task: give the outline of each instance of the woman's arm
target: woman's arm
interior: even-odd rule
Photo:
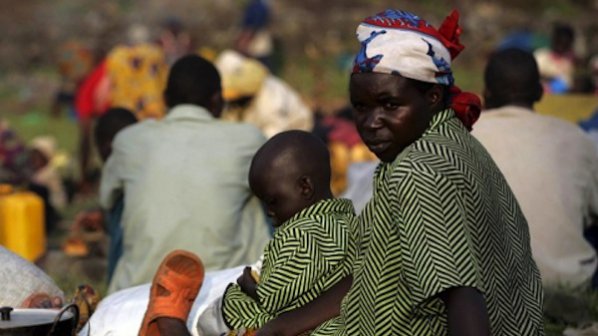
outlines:
[[[314,329],[322,323],[340,314],[340,305],[342,300],[349,290],[352,283],[352,276],[348,275],[314,300],[301,307],[283,314],[267,323],[257,331],[257,336],[294,336],[310,330]]]
[[[448,314],[448,327],[450,336],[490,336],[490,328],[489,319],[483,295],[476,289],[472,287],[455,287],[442,292],[439,296],[447,308]]]

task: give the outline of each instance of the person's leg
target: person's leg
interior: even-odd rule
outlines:
[[[598,225],[596,225],[596,218],[594,218],[593,225],[589,226],[590,227],[585,228],[583,234],[585,239],[591,244],[594,249],[598,252]],[[591,280],[591,288],[594,290],[598,290],[598,268],[594,274]]]

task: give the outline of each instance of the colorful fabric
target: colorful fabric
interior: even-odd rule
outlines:
[[[458,24],[459,15],[457,11],[453,11],[444,21],[438,30],[416,15],[405,11],[389,10],[367,18],[357,27],[357,38],[361,44],[361,48],[355,59],[353,73],[362,73],[373,72],[399,75],[403,77],[425,82],[450,86],[454,86],[454,79],[451,67],[451,63],[465,47],[458,42],[461,29]],[[475,94],[463,92],[456,87],[451,93],[452,107],[467,128],[471,130],[481,111],[481,101]]]
[[[76,41],[68,41],[58,48],[57,63],[59,72],[62,78],[60,90],[63,94],[68,93],[72,94],[75,92],[78,85],[93,68],[93,54],[90,49],[86,47],[82,44]]]
[[[0,121],[0,183],[13,183],[15,184],[22,183],[25,177],[27,170],[27,156],[26,149],[24,144],[14,131],[9,128],[8,124],[1,120]]]
[[[246,7],[241,29],[253,32],[253,36],[250,41],[246,51],[248,55],[257,59],[266,58],[272,53],[273,47],[272,37],[269,31],[268,27],[270,23],[270,11],[268,1],[264,0],[251,0]]]
[[[226,323],[231,329],[246,328],[258,328],[273,318],[282,313],[304,305],[314,299],[326,290],[349,274],[352,268],[352,260],[348,258],[348,240],[351,223],[355,216],[353,206],[349,200],[332,199],[321,201],[299,212],[276,230],[274,237],[265,249],[263,266],[257,291],[259,302],[246,295],[237,284],[231,284],[227,289],[223,298],[222,311]]]
[[[353,72],[373,72],[393,74],[398,74],[404,77],[426,82],[452,86],[454,80],[451,69],[451,61],[464,47],[457,41],[461,30],[455,22],[454,32],[450,32],[454,38],[451,42],[428,23],[414,14],[398,10],[386,10],[386,11],[365,19],[357,28],[357,37],[361,44],[361,49],[355,60]],[[448,17],[452,20],[458,20],[458,12],[454,12]]]
[[[107,77],[106,62],[102,60],[82,82],[78,89],[75,96],[75,108],[78,118],[81,119],[96,117],[104,113],[110,106],[109,96],[104,98],[102,87],[106,83]]]
[[[535,51],[534,53],[540,74],[543,79],[545,91],[549,93],[558,94],[563,94],[569,92],[573,85],[575,68],[575,57],[571,54],[560,54],[555,52],[549,48],[542,48]]]
[[[222,119],[232,121],[240,121],[249,123],[258,127],[268,138],[283,131],[296,129],[310,131],[313,126],[313,118],[311,110],[293,88],[276,76],[270,75],[263,65],[234,51],[226,50],[219,56],[215,63],[222,77],[223,98],[229,102],[243,98],[251,99],[246,105],[240,106],[229,105],[223,112]]]
[[[161,118],[165,113],[165,105],[163,99],[163,93],[165,88],[168,69],[164,54],[157,45],[146,44],[140,44],[132,46],[120,46],[113,49],[107,56],[107,71],[110,77],[111,85],[111,105],[126,108],[134,112],[139,120],[150,118]]]
[[[452,287],[474,287],[484,295],[492,335],[543,335],[542,286],[539,273],[531,254],[527,223],[507,183],[487,152],[467,131],[457,119],[453,111],[449,109],[436,115],[422,137],[408,147],[391,163],[382,163],[377,169],[374,182],[375,190],[373,198],[365,208],[352,232],[350,251],[356,254],[352,288],[343,301],[340,317],[328,324],[342,327],[334,334],[351,335],[448,335],[446,306],[437,295]]]
[[[242,98],[255,96],[260,90],[269,74],[268,69],[258,61],[254,59],[245,57],[236,51],[230,50],[224,50],[218,57],[214,63],[221,75],[222,83],[222,92],[223,98],[227,101],[233,101]]]

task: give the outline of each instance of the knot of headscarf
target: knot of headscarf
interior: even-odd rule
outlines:
[[[451,99],[451,107],[455,112],[456,115],[467,129],[471,131],[474,124],[478,119],[481,112],[482,106],[480,98],[475,93],[461,91],[458,87],[453,85],[450,89]]]
[[[427,22],[416,15],[409,12],[390,9],[365,19],[357,28],[357,37],[361,44],[361,48],[355,59],[353,73],[359,73],[370,72],[394,74],[419,81],[444,85],[451,87],[451,107],[455,110],[456,114],[469,130],[477,119],[481,110],[481,101],[474,93],[463,92],[454,85],[454,79],[451,67],[452,60],[457,57],[464,47],[458,40],[462,31],[459,25],[459,13],[455,10],[444,20],[439,29],[435,28]]]

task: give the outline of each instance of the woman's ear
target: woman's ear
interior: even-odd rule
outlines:
[[[315,191],[314,186],[312,180],[309,176],[304,175],[297,179],[297,186],[301,194],[302,198],[307,199],[312,199],[314,195]]]
[[[437,109],[435,107],[439,106],[442,108],[443,106],[445,90],[444,90],[443,86],[439,85],[433,85],[425,94],[426,99],[430,107],[433,107],[433,111]]]

